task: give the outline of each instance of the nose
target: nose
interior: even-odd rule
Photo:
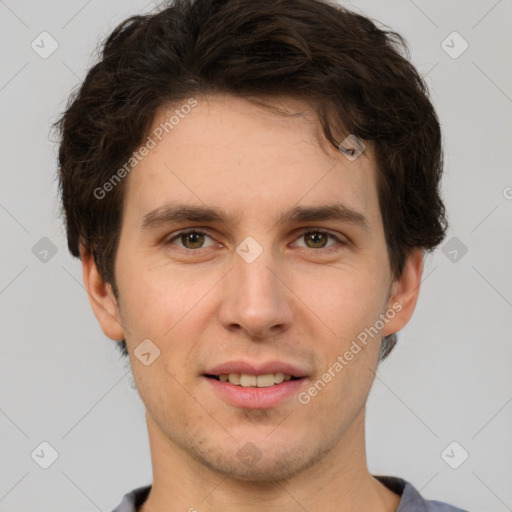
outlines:
[[[246,336],[253,338],[266,339],[276,335],[289,328],[292,323],[293,311],[290,305],[294,295],[286,285],[286,276],[269,254],[264,251],[256,260],[249,263],[237,254],[234,259],[233,267],[224,280],[223,294],[219,310],[219,319],[224,328],[234,332],[238,330],[244,332]]]

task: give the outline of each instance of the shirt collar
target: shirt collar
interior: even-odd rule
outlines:
[[[372,475],[389,489],[401,496],[399,505],[395,512],[427,512],[426,502],[415,488],[409,483],[402,478],[387,476],[382,476]],[[141,487],[137,488],[124,496],[120,504],[111,512],[137,512],[138,508],[142,505],[147,498],[151,489],[151,485]]]

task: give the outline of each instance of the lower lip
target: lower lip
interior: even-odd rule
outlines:
[[[245,387],[217,380],[212,378],[204,377],[213,387],[213,388],[224,400],[237,407],[249,409],[262,409],[275,407],[279,405],[291,396],[296,394],[306,379],[304,378],[286,381],[276,385],[261,388],[255,387]]]

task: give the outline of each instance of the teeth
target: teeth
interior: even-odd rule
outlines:
[[[228,382],[235,385],[239,385],[243,387],[269,387],[275,384],[279,384],[284,381],[288,381],[292,379],[292,376],[281,373],[258,375],[241,374],[237,373],[233,373],[229,374],[223,374],[219,375],[219,380],[223,382]]]
[[[241,374],[239,377],[239,382],[242,387],[245,387],[256,386],[257,382],[257,377],[253,375]]]
[[[277,384],[278,384],[284,381],[284,379],[285,375],[282,373],[275,373],[274,376],[274,383]]]
[[[274,385],[274,374],[268,374],[264,375],[261,375],[257,376],[256,383],[257,387],[269,387]]]
[[[239,374],[232,373],[228,375],[228,381],[233,384],[238,385],[240,385],[241,381],[241,375]]]

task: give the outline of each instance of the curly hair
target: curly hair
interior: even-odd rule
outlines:
[[[372,20],[338,5],[318,0],[177,0],[161,5],[154,13],[130,17],[116,27],[103,43],[99,61],[89,70],[82,84],[70,97],[65,111],[54,125],[59,131],[58,177],[69,250],[73,256],[80,257],[80,245],[93,257],[101,275],[118,297],[113,267],[120,233],[126,177],[100,201],[95,193],[131,156],[143,141],[160,107],[183,101],[193,95],[227,93],[241,97],[271,98],[278,95],[299,98],[314,106],[325,138],[337,149],[346,135],[352,134],[371,145],[377,171],[378,196],[391,268],[395,277],[400,276],[407,256],[414,247],[430,251],[443,240],[447,227],[445,210],[440,194],[443,159],[440,125],[425,82],[411,63],[407,43],[398,33],[378,27]],[[383,339],[380,358],[386,358],[397,342],[395,333]],[[118,342],[123,355],[127,355],[126,342]]]

